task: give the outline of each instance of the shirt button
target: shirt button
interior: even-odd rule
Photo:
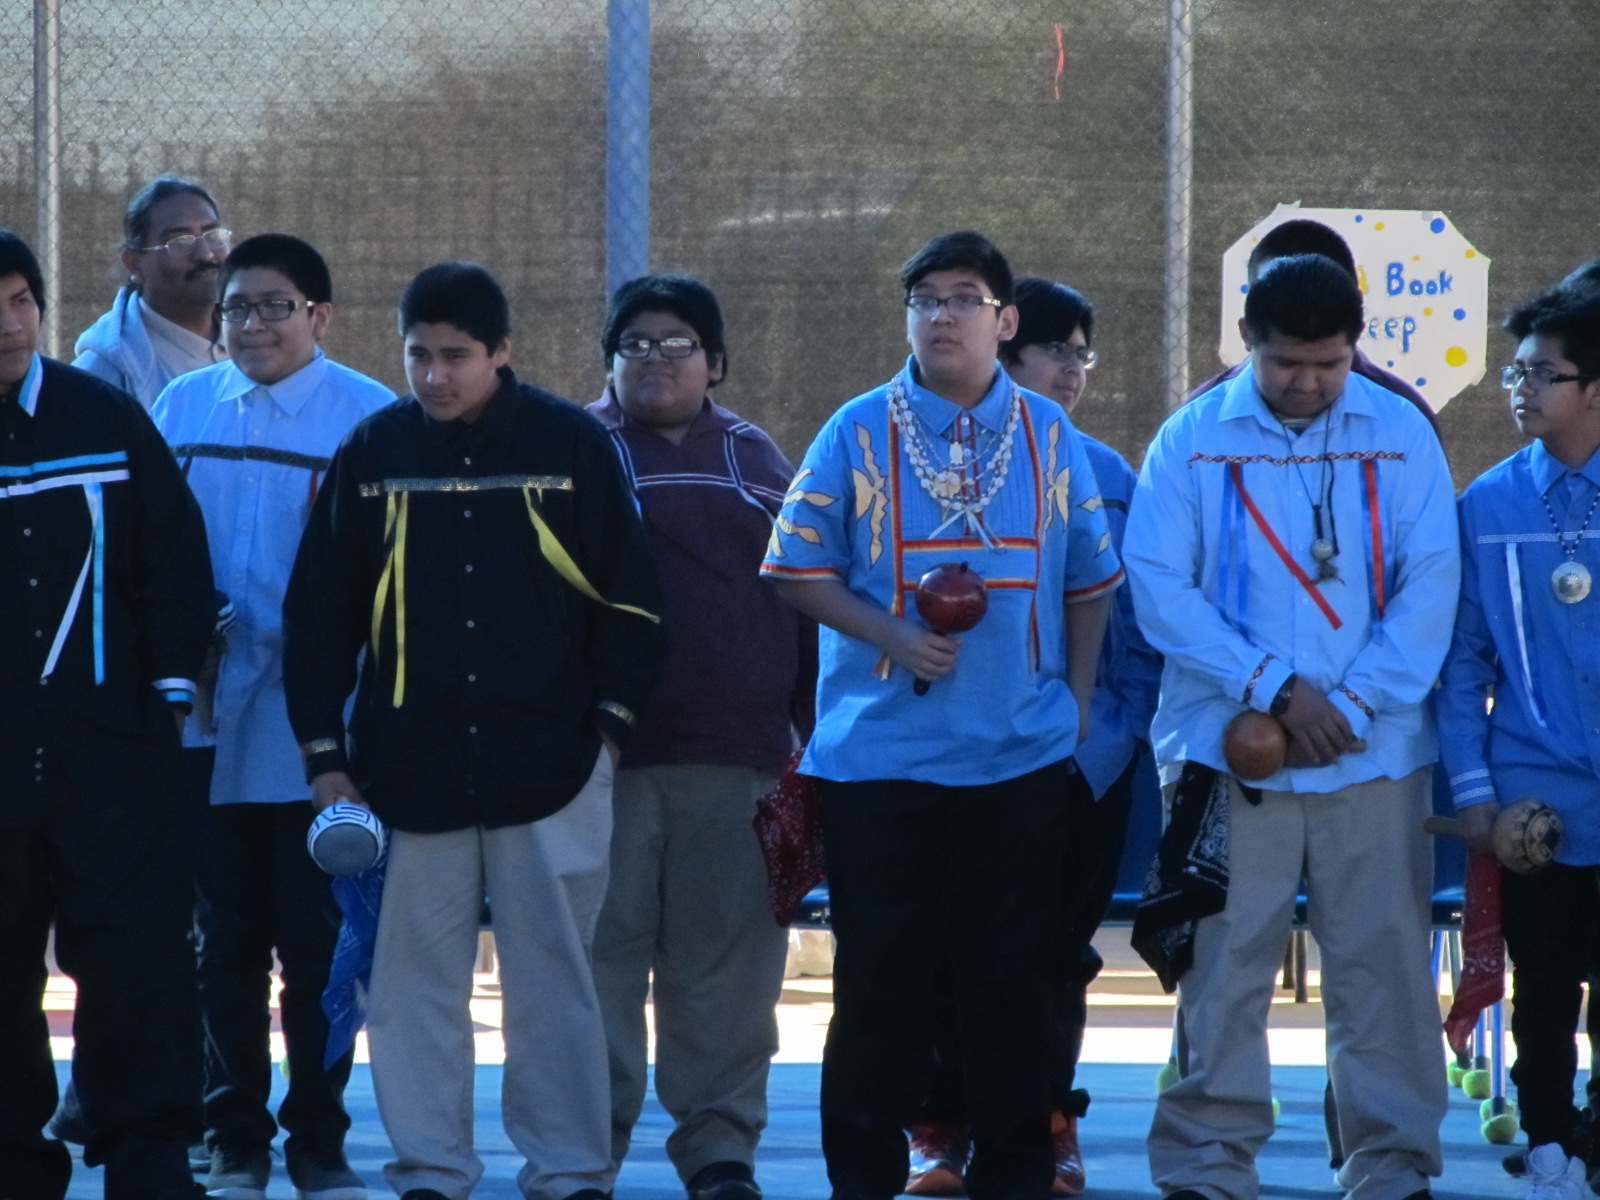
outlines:
[[[469,518],[473,515],[472,510],[468,509],[463,511],[463,515],[465,518]]]
[[[477,676],[474,674],[468,674],[467,681],[470,683],[476,682]]]
[[[37,587],[38,583],[37,579],[29,579],[29,587]]]
[[[42,630],[36,630],[34,636],[37,638],[42,638]]]
[[[475,628],[475,621],[469,618],[466,622],[466,627],[470,629],[471,628]]]
[[[472,465],[472,460],[470,456],[466,456],[464,459],[464,465]]]
[[[475,735],[478,731],[477,726],[469,726],[468,732]]]
[[[466,572],[471,573],[474,569],[473,565],[468,564],[464,567]]]
[[[21,531],[24,537],[31,536],[32,531],[31,528],[25,528]]]

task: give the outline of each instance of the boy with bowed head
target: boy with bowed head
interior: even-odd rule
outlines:
[[[822,1065],[822,1143],[835,1197],[884,1200],[904,1190],[908,1167],[906,1130],[926,1092],[932,1070],[937,977],[950,974],[962,1037],[962,1081],[975,1149],[964,1179],[974,1200],[1049,1195],[1053,1174],[1050,1128],[1049,1010],[1065,826],[1063,800],[1089,716],[1110,595],[1123,579],[1082,442],[1059,404],[1016,386],[996,359],[1017,328],[1012,272],[993,241],[969,231],[934,237],[901,268],[910,357],[892,381],[843,404],[814,440],[789,490],[762,569],[788,601],[822,624],[817,723],[802,769],[821,778],[837,953],[834,1014]],[[911,612],[920,576],[945,562],[964,562],[988,581],[988,615],[960,639],[930,631]]]
[[[1166,661],[1152,735],[1162,780],[1173,787],[1174,811],[1200,805],[1226,823],[1225,899],[1193,919],[1177,989],[1190,1049],[1188,1073],[1160,1096],[1148,1141],[1153,1180],[1178,1200],[1250,1200],[1260,1188],[1255,1155],[1274,1129],[1265,1020],[1303,872],[1312,929],[1323,951],[1330,1073],[1345,1160],[1337,1180],[1351,1195],[1376,1200],[1420,1198],[1441,1169],[1438,1127],[1446,1110],[1435,990],[1428,966],[1432,851],[1420,825],[1431,808],[1432,765],[1438,754],[1428,700],[1449,640],[1440,601],[1457,593],[1459,566],[1452,481],[1437,439],[1419,409],[1350,369],[1363,322],[1361,295],[1349,271],[1319,254],[1271,262],[1249,291],[1241,326],[1251,357],[1242,372],[1180,408],[1161,428],[1143,464],[1124,543],[1141,629]],[[1287,765],[1246,791],[1228,771],[1222,736],[1231,718],[1248,708],[1277,715],[1290,735]]]

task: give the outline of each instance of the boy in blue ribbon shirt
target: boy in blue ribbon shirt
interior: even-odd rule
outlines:
[[[1566,827],[1556,863],[1536,875],[1503,875],[1503,931],[1513,966],[1513,1035],[1518,1051],[1513,1073],[1528,1143],[1529,1195],[1554,1200],[1584,1196],[1584,1164],[1574,1156],[1576,1047],[1573,1039],[1600,922],[1600,690],[1594,686],[1600,657],[1600,600],[1592,592],[1600,564],[1596,511],[1600,506],[1600,294],[1562,284],[1513,309],[1504,326],[1519,341],[1514,364],[1501,372],[1518,429],[1535,441],[1481,475],[1461,496],[1462,585],[1454,638],[1435,700],[1443,761],[1468,840],[1483,851],[1500,806],[1533,796],[1556,808]]]

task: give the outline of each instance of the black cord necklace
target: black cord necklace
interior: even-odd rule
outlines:
[[[1314,539],[1310,547],[1310,554],[1316,564],[1318,581],[1339,580],[1338,568],[1335,562],[1339,549],[1333,498],[1335,467],[1328,453],[1331,421],[1326,410],[1321,414],[1324,420],[1323,448],[1319,468],[1318,489],[1311,504],[1314,522]],[[1302,487],[1309,497],[1312,493],[1306,482],[1295,452],[1296,438],[1292,437],[1288,426],[1281,414],[1274,412],[1280,421],[1288,447],[1288,456]],[[1325,534],[1323,520],[1324,507],[1327,511],[1327,528]]]

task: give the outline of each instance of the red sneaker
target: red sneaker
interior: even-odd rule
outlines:
[[[1055,1173],[1051,1194],[1055,1196],[1077,1197],[1084,1194],[1086,1187],[1086,1176],[1077,1135],[1077,1117],[1054,1112],[1051,1118],[1051,1131],[1054,1155]]]
[[[970,1142],[964,1126],[948,1122],[919,1122],[910,1129],[910,1168],[905,1189],[907,1195],[930,1197],[960,1197],[965,1195],[964,1172],[970,1152]]]

